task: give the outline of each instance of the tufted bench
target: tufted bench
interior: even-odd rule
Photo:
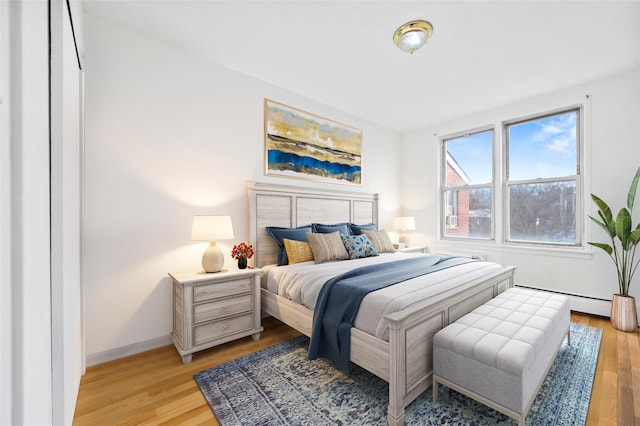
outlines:
[[[519,425],[524,425],[524,419],[566,335],[569,344],[570,308],[568,298],[562,295],[519,288],[510,288],[441,330],[433,338],[433,401],[437,403],[439,382],[517,420]]]

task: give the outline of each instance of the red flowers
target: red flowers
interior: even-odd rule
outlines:
[[[239,244],[234,246],[231,253],[232,258],[236,259],[245,258],[250,259],[254,254],[254,250],[252,245],[248,245],[243,242]]]

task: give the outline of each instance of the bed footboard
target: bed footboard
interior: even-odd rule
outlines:
[[[431,385],[431,380],[433,361],[433,337],[437,331],[514,285],[513,278],[515,267],[506,267],[491,275],[467,284],[465,290],[452,295],[445,294],[417,304],[388,316],[389,324],[389,396],[388,419],[389,425],[404,425],[405,408]]]

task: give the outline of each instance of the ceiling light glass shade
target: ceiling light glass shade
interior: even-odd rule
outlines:
[[[411,53],[425,44],[431,36],[433,32],[433,26],[429,22],[422,20],[417,20],[406,23],[397,29],[393,36],[394,42],[401,50]]]

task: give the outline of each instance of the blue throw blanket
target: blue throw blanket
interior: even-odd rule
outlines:
[[[327,281],[323,286],[318,296],[314,312],[311,342],[310,340],[308,359],[314,359],[321,357],[327,358],[333,362],[343,371],[348,374],[350,370],[350,331],[362,300],[368,293],[380,289],[429,273],[473,261],[469,258],[447,257],[432,255],[361,267],[337,276]]]

